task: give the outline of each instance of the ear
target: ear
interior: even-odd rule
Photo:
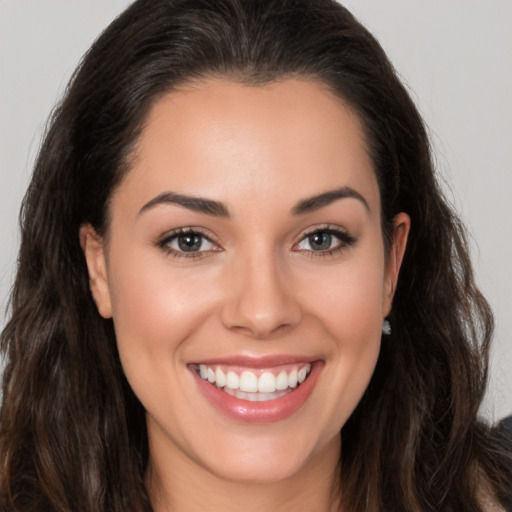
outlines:
[[[387,316],[391,310],[394,293],[396,289],[400,268],[402,263],[406,248],[408,236],[410,228],[410,217],[405,213],[401,212],[395,216],[394,221],[393,233],[391,245],[386,263],[384,290],[385,294],[383,304],[383,317]]]
[[[84,253],[88,269],[89,277],[89,286],[97,307],[98,311],[103,318],[112,318],[112,308],[109,283],[108,280],[104,241],[96,232],[90,224],[85,224],[80,227],[79,235],[80,239],[80,244]]]

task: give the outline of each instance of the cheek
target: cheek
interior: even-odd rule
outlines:
[[[335,269],[328,269],[323,273],[318,273],[315,280],[316,284],[308,299],[308,307],[310,314],[322,328],[324,335],[330,340],[329,359],[329,401],[319,413],[334,419],[331,424],[340,429],[357,405],[365,391],[373,373],[379,355],[382,330],[382,315],[384,288],[384,270],[383,259],[375,258],[355,259]]]
[[[135,365],[142,368],[145,363],[161,363],[163,359],[179,361],[181,345],[204,320],[210,313],[214,307],[213,287],[208,286],[216,276],[189,270],[171,268],[159,254],[154,260],[132,253],[128,258],[118,259],[110,279],[113,308],[113,316],[120,355],[124,367]]]
[[[379,354],[382,328],[382,308],[383,284],[382,270],[377,266],[370,268],[362,268],[360,272],[354,272],[345,278],[342,288],[338,293],[336,302],[338,314],[333,316],[334,320],[329,324],[336,342],[336,352],[339,359],[339,363],[343,370],[337,376],[344,381],[344,385],[354,390],[356,394],[361,395],[365,388],[373,372]],[[335,304],[331,303],[334,309]]]
[[[304,287],[309,286],[308,306],[321,318],[326,327],[342,336],[345,342],[350,343],[364,338],[370,333],[380,333],[382,324],[382,314],[384,303],[384,265],[380,257],[360,257],[349,261],[334,268],[326,268],[316,274],[315,279],[303,284]],[[311,282],[315,282],[315,286],[311,286]]]

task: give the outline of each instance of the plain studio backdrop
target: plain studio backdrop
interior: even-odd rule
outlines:
[[[512,0],[352,0],[344,3],[379,39],[410,91],[429,127],[439,170],[449,196],[471,232],[472,254],[479,284],[494,308],[497,324],[491,363],[490,387],[481,413],[494,421],[512,412],[512,115]],[[131,2],[124,0],[0,0],[0,306],[0,328],[6,323],[3,313],[13,279],[18,243],[18,212],[48,115],[81,57],[103,28]]]

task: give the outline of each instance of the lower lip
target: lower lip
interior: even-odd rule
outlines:
[[[205,397],[218,409],[223,413],[235,420],[250,423],[269,423],[283,420],[289,417],[299,410],[306,401],[311,393],[315,385],[323,366],[320,362],[314,362],[311,367],[311,371],[306,380],[295,389],[283,396],[273,400],[258,402],[252,402],[240,399],[226,393],[202,378],[193,370],[192,370],[199,388]]]

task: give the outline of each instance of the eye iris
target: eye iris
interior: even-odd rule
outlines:
[[[308,237],[310,245],[313,250],[326,250],[330,248],[332,241],[332,237],[329,233],[323,232],[318,232],[313,234]]]
[[[181,251],[188,252],[192,252],[197,251],[201,248],[202,242],[202,236],[198,234],[195,234],[183,234],[178,237],[178,244]]]

